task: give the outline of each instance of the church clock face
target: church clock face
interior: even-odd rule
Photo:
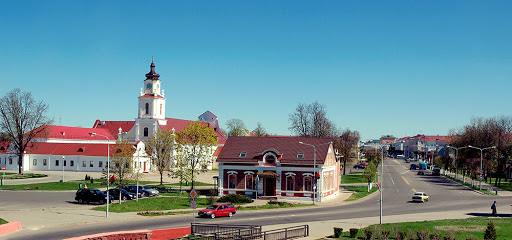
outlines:
[[[151,89],[152,88],[152,84],[150,83],[147,84],[147,89]]]

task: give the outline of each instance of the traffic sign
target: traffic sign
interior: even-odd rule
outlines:
[[[197,195],[196,191],[194,190],[196,189],[192,189],[189,195],[191,195],[189,196],[193,198],[191,199],[195,199],[195,198]]]
[[[195,200],[191,200],[190,202],[191,206],[192,209],[196,209],[196,201]]]
[[[7,167],[3,166],[2,165],[1,170],[5,170],[4,171],[7,169],[5,168]]]
[[[483,170],[482,169],[479,171],[480,173],[481,176],[483,174]]]

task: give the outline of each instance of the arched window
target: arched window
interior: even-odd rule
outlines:
[[[148,137],[149,135],[149,130],[146,126],[143,131],[144,131],[143,134],[144,137]]]
[[[248,189],[254,189],[254,180],[253,175],[246,175],[245,178],[245,188]]]
[[[145,114],[149,114],[149,103],[146,103],[145,106]]]
[[[312,177],[310,176],[304,176],[304,191],[313,191],[312,186]]]
[[[291,175],[286,177],[286,190],[290,191],[294,191],[295,183],[295,177]]]
[[[236,189],[237,183],[237,179],[236,174],[229,174],[228,177],[228,188],[232,189]]]

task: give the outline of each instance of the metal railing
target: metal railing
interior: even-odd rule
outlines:
[[[298,238],[305,237],[309,236],[309,225],[301,225],[303,226],[298,226],[273,230],[257,233],[241,235],[237,235],[227,236],[223,238],[217,238],[214,240],[225,240],[229,239],[238,240],[254,239],[261,240],[282,240]]]
[[[208,224],[197,224],[191,223],[191,235],[181,239],[220,240],[284,240],[305,237],[309,236],[309,225],[304,225],[292,227],[278,229],[262,232],[261,230],[261,226],[247,225],[240,225],[236,226],[230,225]]]
[[[212,234],[225,232],[230,231],[237,231],[240,229],[259,229],[259,232],[261,232],[261,226],[253,225],[235,225],[237,226],[231,225],[210,224],[192,223],[191,224],[191,234]]]

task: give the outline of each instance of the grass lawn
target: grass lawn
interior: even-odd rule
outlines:
[[[341,176],[341,184],[358,183],[367,183],[367,181],[363,179],[363,174],[361,173],[350,173],[352,174],[342,175]]]
[[[482,185],[482,190],[479,190],[479,183],[476,179],[475,183],[477,183],[473,186],[470,185],[471,179],[469,178],[467,178],[465,183],[462,181],[458,179],[453,178],[447,175],[444,175],[445,177],[457,182],[458,183],[465,186],[469,187],[477,191],[481,192],[485,194],[495,195],[495,192],[491,192],[486,190]]]
[[[5,220],[0,218],[0,225],[3,224],[7,223],[9,222]]]
[[[94,183],[92,183],[88,180],[81,180],[65,181],[64,183],[60,182],[37,183],[33,184],[11,185],[6,185],[0,186],[0,189],[15,190],[40,190],[53,191],[76,190],[79,188],[79,184],[87,185],[88,188],[107,188],[106,184],[102,184],[102,182],[106,182],[106,179],[94,179]],[[147,184],[153,184],[156,182],[148,181],[140,181],[138,185]],[[127,183],[135,185],[137,183],[134,181],[130,181]],[[116,186],[110,186],[114,188],[118,186]]]
[[[47,175],[43,174],[39,174],[27,173],[20,175],[16,173],[5,173],[5,179],[21,179],[36,178],[40,178],[47,177]],[[1,175],[0,177],[3,177],[3,172],[2,174],[1,172],[2,176]]]
[[[456,219],[432,221],[412,222],[387,224],[383,224],[381,227],[390,231],[389,239],[395,239],[395,230],[405,231],[409,237],[413,237],[413,239],[417,239],[417,232],[423,231],[429,234],[434,233],[438,233],[441,235],[441,239],[448,235],[452,235],[457,239],[466,239],[470,237],[475,237],[472,239],[484,239],[484,235],[488,222],[492,222],[495,224],[498,237],[497,239],[509,239],[512,234],[512,227],[510,227],[512,220],[511,218],[500,218],[474,217],[476,218],[462,219]],[[363,229],[360,228],[356,238],[350,238],[349,229],[345,229],[342,235],[339,239],[363,239]],[[379,225],[373,225],[368,227],[368,229],[379,229]],[[425,238],[429,240],[433,238]]]
[[[115,212],[129,212],[152,211],[158,211],[178,209],[190,209],[190,198],[170,197],[153,197],[149,198],[142,198],[137,202],[133,200],[131,201],[124,202],[121,204],[111,204],[108,211]],[[206,204],[207,200],[205,197],[196,199],[198,209],[204,208],[209,205]],[[92,210],[104,211],[106,210],[106,206],[93,207]]]
[[[378,188],[372,188],[369,193],[368,191],[368,187],[366,186],[343,186],[343,188],[350,191],[354,191],[356,193],[354,193],[347,199],[344,201],[352,201],[365,197],[370,194],[378,190]]]
[[[189,193],[185,191],[184,190],[181,194],[179,191],[172,191],[168,192],[160,192],[160,195],[163,196],[181,197],[188,197],[189,195]]]

